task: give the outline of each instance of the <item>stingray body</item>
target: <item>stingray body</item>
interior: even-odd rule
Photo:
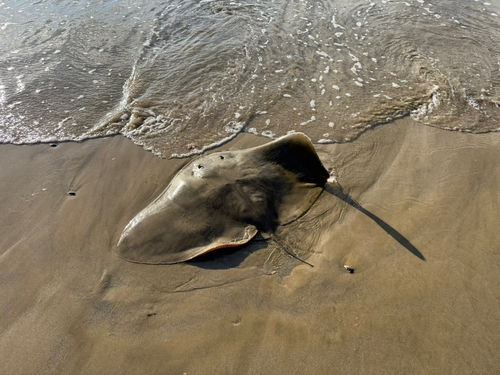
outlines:
[[[264,145],[240,151],[217,152],[197,158],[178,173],[160,196],[131,220],[124,230],[117,246],[118,253],[121,257],[134,262],[154,264],[167,264],[183,262],[217,249],[242,245],[255,237],[258,232],[271,235],[279,225],[284,225],[296,219],[309,209],[321,192],[329,176],[319,159],[309,138],[300,133],[294,133]]]

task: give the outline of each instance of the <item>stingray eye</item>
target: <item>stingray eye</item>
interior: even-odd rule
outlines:
[[[198,169],[203,169],[204,167],[200,164],[199,166],[198,164]]]
[[[224,156],[220,156],[220,159],[223,160],[224,160]]]

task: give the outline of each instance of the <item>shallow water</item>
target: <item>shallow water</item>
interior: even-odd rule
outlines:
[[[452,130],[479,132],[500,131],[500,8],[497,4],[470,0],[427,2],[423,0],[401,1],[222,1],[214,0],[192,1],[109,1],[27,0],[0,2],[0,141],[7,143],[33,143],[43,141],[72,140],[122,133],[157,154],[166,157],[197,153],[227,140],[244,131],[274,138],[295,130],[305,132],[315,143],[348,142],[372,127],[409,114],[422,123]]]

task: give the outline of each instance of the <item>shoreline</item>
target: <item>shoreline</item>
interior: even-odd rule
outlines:
[[[475,134],[452,132],[419,124],[408,117],[367,131],[351,143],[314,145],[327,170],[333,170],[342,190],[332,186],[324,191],[310,210],[297,221],[279,228],[277,235],[301,257],[314,265],[313,269],[283,253],[273,241],[255,241],[246,246],[209,255],[196,261],[173,265],[148,265],[131,263],[119,258],[112,250],[126,224],[165,189],[173,175],[192,159],[161,159],[122,136],[56,144],[18,145],[0,145],[2,209],[0,251],[0,305],[3,317],[0,324],[1,373],[188,373],[219,374],[223,368],[227,373],[381,373],[493,373],[500,365],[500,355],[494,355],[499,336],[494,329],[500,322],[499,262],[498,255],[500,208],[499,133]],[[243,134],[213,151],[247,148],[268,142],[267,138]],[[345,271],[344,265],[354,268],[353,275]]]

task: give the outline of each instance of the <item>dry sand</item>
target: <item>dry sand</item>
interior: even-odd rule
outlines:
[[[280,229],[276,236],[315,266],[311,268],[286,255],[274,242],[259,241],[235,250],[211,254],[198,261],[177,265],[155,266],[130,263],[117,257],[113,249],[126,223],[163,191],[174,174],[189,160],[161,160],[122,137],[50,145],[0,146],[0,191],[2,202],[0,214],[0,374],[445,374],[494,374],[500,367],[500,214],[500,133],[475,135],[444,131],[420,125],[408,118],[372,130],[350,144],[317,146],[318,153],[328,170],[333,169],[344,192],[336,185],[329,186],[305,217]],[[244,148],[266,142],[263,138],[242,134],[223,149]],[[353,275],[345,271],[344,264],[355,269]]]

